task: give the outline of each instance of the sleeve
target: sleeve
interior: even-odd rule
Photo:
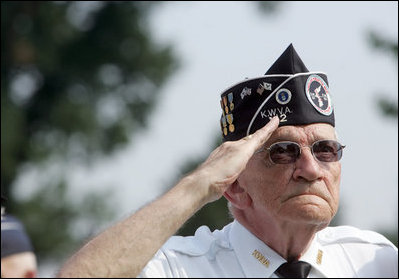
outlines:
[[[357,277],[362,278],[398,278],[398,250],[389,245],[382,245],[366,243],[351,243],[343,246],[343,248],[353,267],[356,271]]]
[[[179,253],[173,250],[162,247],[147,264],[143,269],[137,278],[188,278],[187,271],[180,260],[178,255]]]
[[[139,278],[172,278],[173,276],[172,270],[167,258],[164,252],[160,249],[154,256],[147,264],[141,272],[138,277]]]

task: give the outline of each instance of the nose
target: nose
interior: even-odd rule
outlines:
[[[300,157],[296,160],[295,165],[295,170],[293,174],[293,178],[296,180],[300,180],[313,181],[320,179],[322,176],[322,170],[319,163],[313,155],[309,147],[302,147]]]

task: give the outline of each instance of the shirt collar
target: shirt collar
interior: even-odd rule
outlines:
[[[230,242],[236,253],[239,262],[247,278],[261,277],[266,278],[270,277],[280,265],[287,261],[254,235],[236,220],[234,220],[230,232]],[[312,268],[316,269],[322,276],[327,277],[327,270],[325,254],[316,234],[310,246],[300,259],[300,260],[305,261],[312,265]]]
[[[279,266],[287,261],[279,255],[249,231],[236,220],[233,221],[230,233],[230,241],[236,253],[236,255],[245,275],[248,278],[261,277],[266,278],[270,277]]]
[[[309,247],[299,260],[307,262],[312,265],[312,268],[318,270],[316,271],[320,272],[323,277],[328,277],[326,271],[327,271],[326,260],[326,255],[320,243],[319,243],[317,234],[316,234]]]

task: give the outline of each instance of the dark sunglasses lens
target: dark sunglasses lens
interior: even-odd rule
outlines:
[[[269,150],[270,156],[271,161],[276,164],[287,164],[295,162],[298,157],[300,153],[300,149],[298,145],[296,143],[284,142],[279,142],[281,143],[276,143],[270,146]]]
[[[319,141],[313,144],[313,153],[316,158],[320,161],[325,162],[333,162],[338,161],[340,160],[342,156],[342,152],[343,148],[339,142],[331,140],[322,140],[324,141]]]

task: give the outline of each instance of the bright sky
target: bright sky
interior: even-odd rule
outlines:
[[[254,2],[173,2],[165,3],[154,11],[151,21],[153,36],[159,43],[172,42],[181,62],[181,67],[171,78],[162,90],[157,109],[151,114],[149,129],[137,136],[131,145],[122,151],[100,162],[92,169],[74,168],[70,175],[75,189],[91,191],[99,187],[111,187],[119,207],[118,218],[124,217],[168,189],[180,168],[187,160],[209,153],[215,137],[220,131],[219,121],[221,111],[219,102],[220,94],[224,89],[246,77],[262,76],[291,42],[309,70],[327,72],[332,98],[335,105],[336,126],[341,142],[347,145],[342,161],[341,200],[341,212],[342,224],[353,225],[363,229],[382,231],[398,227],[398,127],[396,121],[382,117],[377,109],[376,93],[381,92],[397,101],[398,87],[398,69],[392,58],[368,46],[365,33],[371,29],[388,38],[398,40],[398,2],[330,2],[291,2],[283,4],[280,10],[274,15],[267,15],[259,11]]]

